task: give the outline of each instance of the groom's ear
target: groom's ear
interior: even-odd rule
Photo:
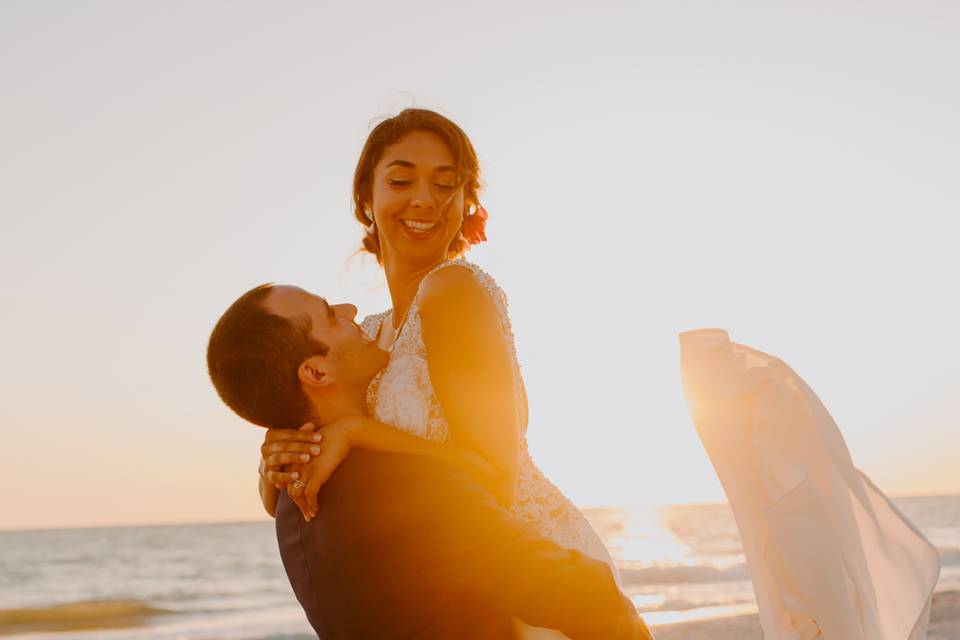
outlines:
[[[297,372],[299,381],[306,387],[318,390],[330,385],[332,381],[331,372],[329,368],[329,361],[323,356],[315,355],[303,361],[299,366]]]

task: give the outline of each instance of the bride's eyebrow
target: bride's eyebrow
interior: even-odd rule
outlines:
[[[398,159],[390,162],[386,165],[385,169],[388,169],[394,166],[413,169],[417,166],[413,163],[405,160]],[[435,168],[434,172],[455,172],[457,171],[455,167],[448,165],[442,165]]]

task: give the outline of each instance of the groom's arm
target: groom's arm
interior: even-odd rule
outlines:
[[[422,576],[441,590],[472,592],[504,612],[534,626],[558,629],[571,638],[593,638],[606,640],[647,639],[652,637],[630,601],[619,590],[608,566],[574,551],[560,547],[508,514],[489,493],[462,475],[441,464],[423,459],[421,466],[405,484],[402,490],[415,492],[417,499],[404,506],[404,519],[393,540],[397,552],[420,556]]]

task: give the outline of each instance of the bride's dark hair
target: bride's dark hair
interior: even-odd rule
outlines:
[[[464,188],[464,201],[468,212],[479,208],[479,165],[476,153],[469,139],[459,126],[447,118],[433,111],[408,107],[396,115],[380,122],[370,133],[363,148],[354,174],[353,191],[354,216],[367,229],[363,239],[363,249],[376,256],[378,263],[383,263],[377,230],[371,227],[372,220],[366,213],[370,207],[372,195],[373,170],[380,159],[385,148],[397,142],[406,135],[414,131],[424,131],[434,133],[444,140],[454,157],[459,183]],[[455,257],[463,253],[471,245],[458,235],[451,243],[448,253],[449,257]]]

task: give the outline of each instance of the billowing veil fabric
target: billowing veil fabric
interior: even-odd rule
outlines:
[[[691,416],[727,495],[739,529],[753,583],[766,640],[920,640],[926,637],[932,594],[939,576],[940,559],[935,549],[853,463],[839,429],[817,396],[791,368],[775,357],[730,341],[726,330],[704,329],[680,333],[682,381]]]

